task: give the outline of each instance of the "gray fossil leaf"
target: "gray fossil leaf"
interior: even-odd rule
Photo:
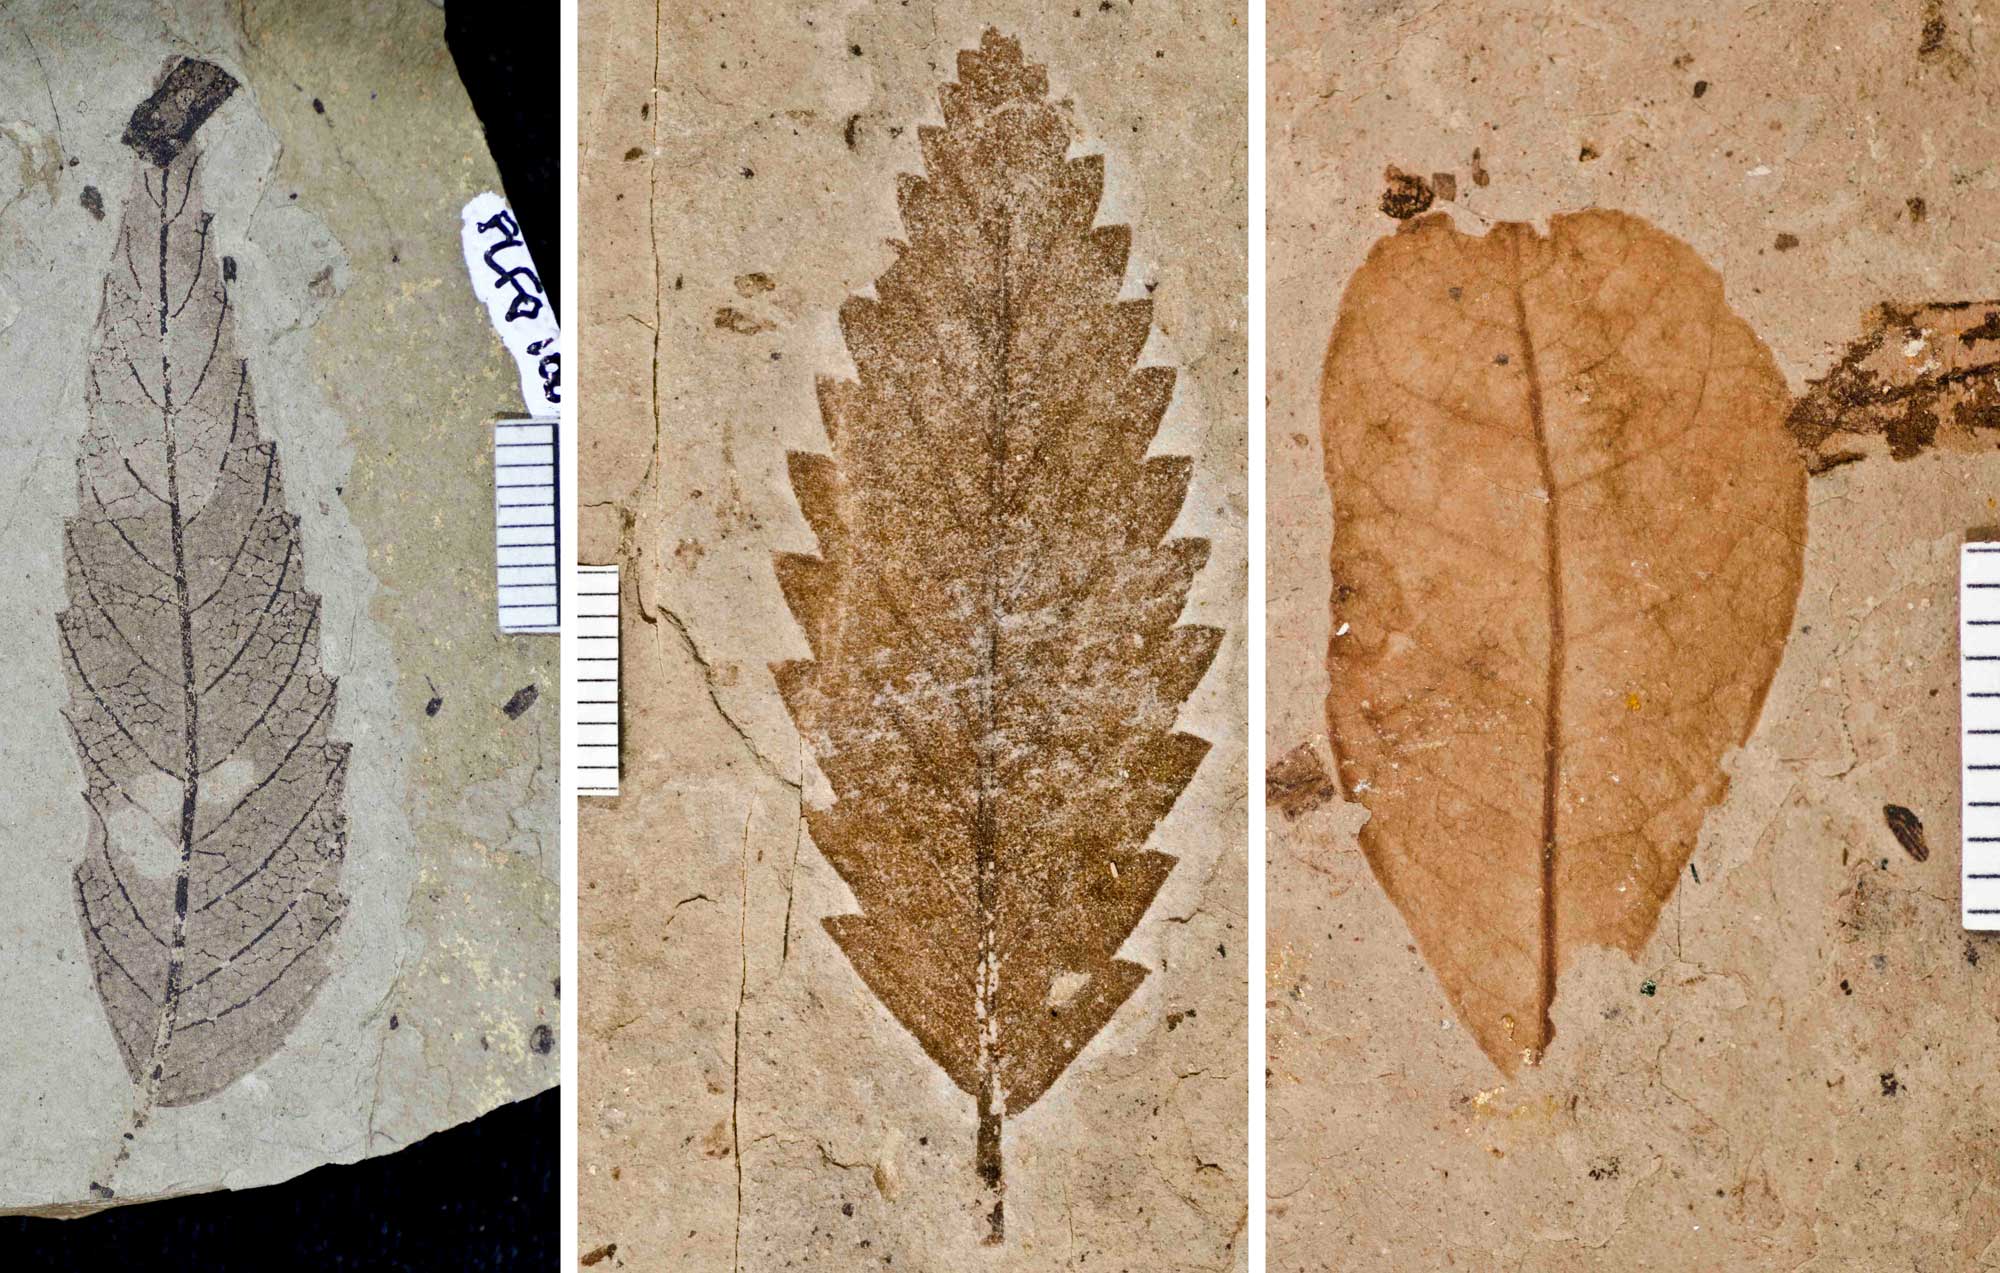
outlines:
[[[277,445],[260,435],[247,362],[237,351],[232,306],[203,206],[200,146],[184,138],[162,165],[139,146],[88,364],[88,422],[78,460],[79,508],[64,532],[68,605],[57,618],[71,699],[66,714],[85,774],[89,845],[75,876],[75,897],[97,988],[127,1069],[140,1090],[139,1111],[201,1101],[255,1068],[276,1052],[327,976],[330,939],[347,908],[337,883],[347,838],[343,796],[349,747],[331,738],[337,684],[320,666],[320,599],[305,588],[298,519],[286,509]]]

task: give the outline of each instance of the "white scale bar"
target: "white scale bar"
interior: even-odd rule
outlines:
[[[620,794],[619,637],[620,578],[618,565],[578,567],[576,612],[571,619],[572,638],[576,644],[577,682],[573,691],[576,716],[576,789],[579,795],[616,795]]]
[[[1962,925],[1967,930],[2000,931],[2000,543],[1977,542],[1964,544],[1961,549],[1960,606],[1962,817],[1961,893]]]
[[[550,418],[495,422],[494,453],[498,619],[501,631],[511,633],[555,633],[560,629],[557,453],[556,422]]]

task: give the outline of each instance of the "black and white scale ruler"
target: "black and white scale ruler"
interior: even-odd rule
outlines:
[[[1960,603],[1962,818],[1961,893],[1962,925],[1967,930],[2000,931],[2000,542],[1970,542],[1961,546]]]
[[[506,633],[554,633],[560,631],[558,477],[557,422],[553,419],[503,420],[494,424],[495,528],[499,628]]]
[[[571,621],[576,649],[577,682],[575,687],[576,787],[578,795],[618,795],[620,791],[619,640],[620,577],[617,565],[595,566],[578,566],[576,609]]]

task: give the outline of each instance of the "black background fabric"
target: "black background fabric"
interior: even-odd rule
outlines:
[[[560,227],[559,153],[560,9],[552,0],[517,3],[477,3],[462,0],[446,5],[446,34],[461,77],[485,130],[507,199],[515,213],[545,289],[560,313]]]
[[[551,1269],[558,1259],[560,1103],[553,1089],[396,1152],[350,1165],[323,1167],[278,1185],[118,1207],[76,1220],[0,1216],[0,1267],[25,1270],[117,1268],[310,1273],[353,1270],[502,1271]],[[475,4],[460,0],[447,8],[447,41],[486,133],[504,185],[552,301],[559,297],[559,8],[555,3]]]
[[[116,1269],[276,1273],[386,1270],[446,1273],[552,1269],[558,1260],[559,1104],[557,1091],[550,1090],[419,1142],[404,1150],[350,1165],[322,1167],[278,1185],[118,1207],[76,1220],[0,1217],[0,1267],[25,1270]]]

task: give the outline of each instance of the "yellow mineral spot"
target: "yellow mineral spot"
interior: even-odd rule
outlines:
[[[1642,697],[1634,691],[1627,693],[1624,700],[1627,710],[1634,712],[1640,711],[1642,707]]]

